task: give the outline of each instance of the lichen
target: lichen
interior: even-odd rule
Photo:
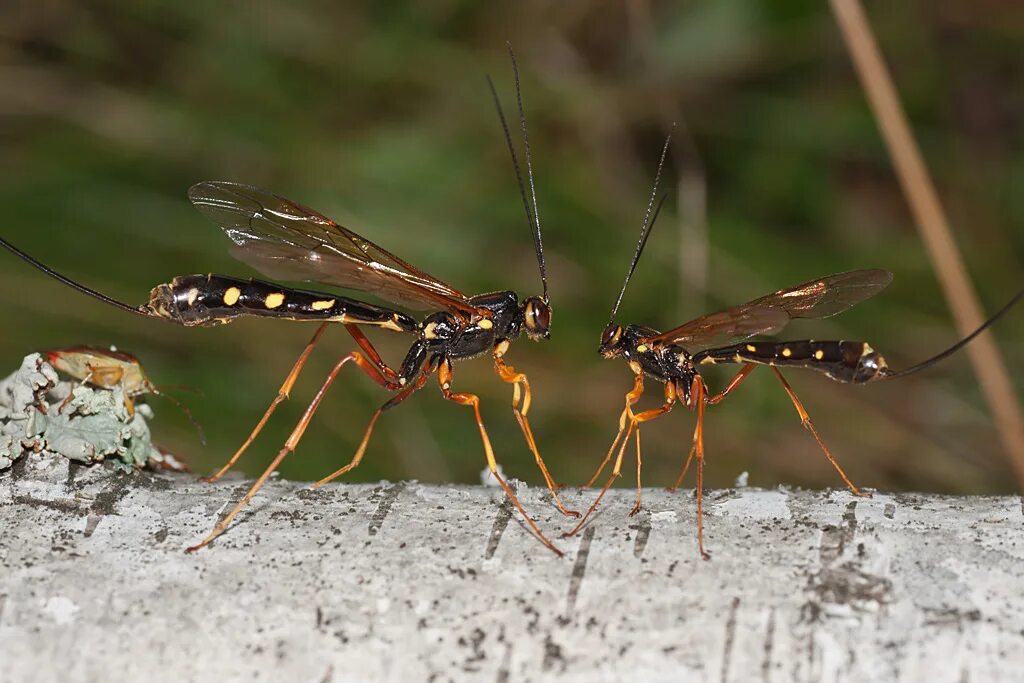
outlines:
[[[166,457],[152,444],[148,422],[153,416],[152,408],[144,404],[136,404],[133,415],[129,412],[122,386],[111,389],[95,388],[60,379],[55,371],[39,353],[25,357],[19,370],[0,382],[0,470],[10,467],[14,461],[28,453],[37,453],[62,456],[80,463],[92,463],[108,460],[127,470],[147,466],[161,466]]]

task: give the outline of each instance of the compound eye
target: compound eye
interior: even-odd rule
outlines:
[[[524,311],[524,322],[528,333],[535,336],[545,336],[549,333],[551,317],[551,311],[549,306],[541,300],[533,297],[527,301]]]
[[[606,327],[602,334],[601,343],[602,345],[609,346],[615,345],[619,340],[621,338],[622,330],[621,326],[612,324]]]

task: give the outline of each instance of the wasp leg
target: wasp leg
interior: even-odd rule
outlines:
[[[494,353],[495,371],[503,381],[514,385],[512,404],[514,414],[526,441],[545,480],[557,509],[565,515],[572,517],[580,517],[579,512],[565,508],[557,493],[561,486],[557,484],[551,476],[537,448],[527,416],[531,403],[531,394],[529,382],[527,376],[523,373],[516,372],[514,368],[506,364],[498,353]],[[520,409],[520,400],[522,400],[522,408]]]
[[[329,323],[322,323],[318,328],[302,353],[285,379],[277,394],[245,441],[224,465],[215,473],[202,479],[207,482],[215,482],[225,474],[238,460],[253,442],[279,405],[288,398],[293,386],[312,352]],[[397,384],[391,381],[392,376],[397,376],[395,372],[384,365],[376,351],[361,332],[348,330],[363,350],[374,349],[366,354],[376,371],[367,373],[374,381],[390,390],[397,388]]]
[[[636,502],[628,516],[634,516],[641,510],[641,475],[642,461],[640,443],[640,433],[639,424],[648,421],[652,420],[665,414],[671,410],[677,400],[677,396],[674,383],[668,381],[665,385],[665,401],[661,407],[641,412],[631,418],[636,427],[637,480],[637,495]]]
[[[749,375],[757,366],[754,364],[745,364],[743,368],[738,373],[721,392],[707,399],[707,405],[715,405],[719,403]],[[687,458],[681,473],[673,485],[667,489],[670,493],[674,493],[680,486],[686,474],[694,456],[696,449],[696,441],[694,441]]]
[[[438,381],[444,398],[459,404],[472,407],[474,411],[476,421],[485,452],[486,461],[492,475],[503,489],[510,500],[522,516],[532,531],[542,543],[560,557],[564,554],[546,537],[533,520],[527,513],[511,488],[499,474],[496,459],[479,410],[479,397],[471,393],[451,392],[451,384],[453,376],[451,363],[446,358],[438,369]]]
[[[186,549],[186,552],[193,552],[207,545],[224,531],[241,509],[250,501],[288,454],[294,451],[328,389],[346,363],[353,362],[369,376],[377,369],[358,352],[351,352],[340,359],[328,375],[276,457],[254,483],[236,506],[220,520],[208,536],[199,543]]]
[[[563,538],[577,534],[583,527],[595,510],[612,484],[621,474],[621,467],[626,447],[633,432],[637,427],[637,423],[631,419],[626,427],[625,436],[622,440],[612,470],[611,474],[600,492],[581,519],[574,528],[562,535]],[[613,446],[619,442],[619,437],[617,436]],[[620,437],[622,433],[620,430]]]
[[[393,383],[397,383],[399,379],[399,373],[388,366],[382,359],[376,349],[358,326],[347,322],[344,326],[346,330],[353,338],[360,347],[367,358],[376,366],[380,369],[384,377]]]
[[[643,375],[638,372],[635,376],[633,389],[625,395],[625,406],[620,416],[619,423],[619,430],[615,438],[604,459],[597,470],[588,482],[580,488],[590,488],[594,483],[611,460],[613,454],[621,439],[627,430],[627,418],[633,418],[632,408],[638,401],[644,390]]]
[[[810,431],[825,455],[854,495],[861,497],[871,497],[870,493],[859,490],[850,480],[823,441],[813,424],[808,414],[786,380],[778,369],[772,365],[773,370],[780,381],[798,413],[803,426]]]
[[[413,393],[423,387],[429,377],[430,371],[425,369],[419,376],[415,382],[405,387],[397,394],[378,409],[371,418],[358,448],[351,461],[331,474],[312,484],[310,488],[316,489],[357,467],[360,463],[363,457],[376,421],[383,412],[396,406]]]
[[[705,560],[709,560],[711,556],[705,551],[703,539],[703,480],[704,458],[703,431],[705,408],[707,401],[705,387],[702,378],[698,375],[694,379],[691,391],[697,406],[697,418],[694,435],[694,445],[697,462],[697,477],[696,490],[697,512],[698,546],[701,557]]]

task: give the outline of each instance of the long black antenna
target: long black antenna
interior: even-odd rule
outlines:
[[[661,174],[666,158],[671,139],[671,132],[666,138],[662,151],[647,208],[645,212],[641,235],[633,258],[628,270],[626,277],[610,316],[609,323],[613,321],[623,297],[627,286],[634,272],[654,224],[667,196],[663,196],[652,216],[653,209]]]
[[[880,375],[878,379],[885,380],[903,377],[921,371],[943,360],[958,351],[1002,317],[1024,297],[1024,289],[1022,289],[1005,305],[974,331],[947,349],[936,355],[911,367],[897,371],[887,371]]]
[[[507,145],[512,161],[516,178],[524,208],[531,228],[534,234],[535,248],[537,252],[544,292],[544,301],[548,302],[548,296],[545,265],[540,237],[539,225],[530,206],[516,152],[511,137],[510,130],[493,81],[488,74],[486,79],[494,101]],[[519,80],[517,67],[513,55],[513,67],[515,71],[517,98],[523,130],[525,130],[525,118],[523,114],[521,96],[519,92]],[[530,158],[528,138],[524,138],[527,158],[527,163],[530,164]],[[533,186],[532,168],[530,174],[531,189]],[[534,203],[536,199],[534,195]]]
[[[0,237],[0,244],[31,265],[68,286],[78,291],[124,311],[147,317],[157,317],[142,307],[135,307],[114,299],[74,281],[43,264],[4,239]]]
[[[515,89],[526,163],[528,181],[533,207],[533,221],[535,248],[539,268],[543,286],[543,299],[544,303],[549,303],[548,287],[546,277],[546,265],[544,257],[538,204],[535,190],[534,175],[532,169],[532,157],[528,135],[527,125],[521,91],[520,78],[517,62],[510,41],[507,45],[509,55],[513,66]]]

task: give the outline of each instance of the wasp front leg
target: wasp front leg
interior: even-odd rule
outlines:
[[[556,483],[550,474],[536,444],[527,416],[531,403],[531,393],[528,378],[524,373],[520,373],[503,361],[502,356],[503,349],[499,346],[494,352],[495,371],[504,382],[513,384],[513,391],[512,408],[519,426],[541,472],[558,510],[567,516],[574,517],[580,517],[579,512],[565,508],[557,493],[561,487]]]
[[[453,392],[451,388],[453,373],[450,361],[446,359],[441,362],[437,372],[440,389],[445,399],[472,408],[484,448],[486,461],[491,474],[503,489],[506,495],[520,513],[532,531],[543,544],[559,556],[563,554],[543,533],[534,521],[527,513],[512,489],[500,475],[492,446],[482,419],[479,407],[479,397],[473,394],[461,392]]]

